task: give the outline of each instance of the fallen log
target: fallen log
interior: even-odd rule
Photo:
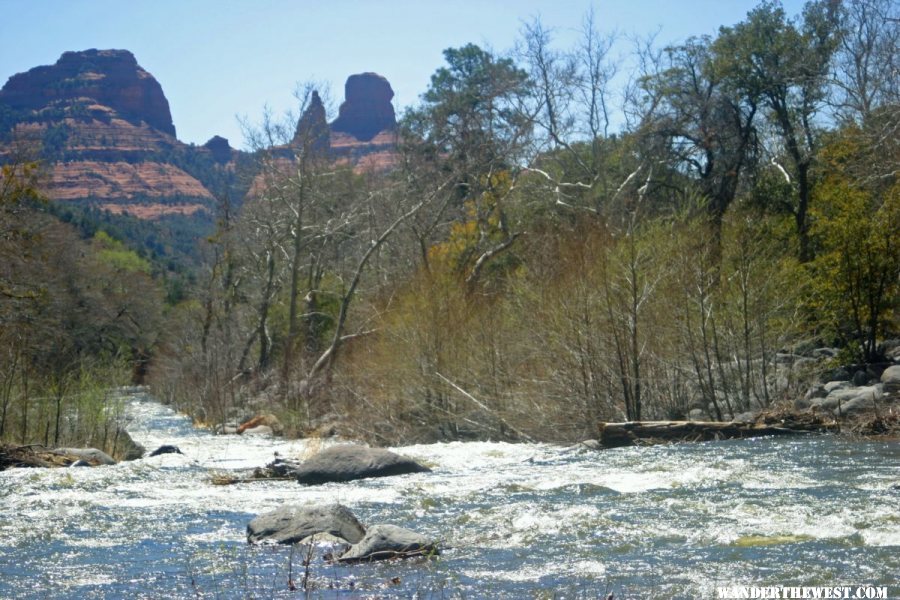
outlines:
[[[115,464],[114,460],[103,452],[93,448],[49,448],[39,444],[34,444],[19,446],[5,444],[0,446],[0,471],[11,468],[53,468],[68,467],[79,461],[83,461],[82,466],[95,466],[103,464]]]
[[[43,468],[66,467],[79,459],[75,457],[55,452],[41,444],[20,446],[4,445],[0,446],[0,470],[11,468]]]
[[[210,484],[219,486],[270,481],[296,481],[296,477],[280,477],[276,476],[272,477],[266,476],[255,476],[237,477],[225,475],[215,475],[210,478]]]
[[[780,425],[757,423],[683,421],[636,421],[620,423],[599,423],[599,441],[602,447],[606,448],[688,441],[693,442],[780,435],[786,435],[830,431],[835,429],[837,425],[825,424]]]

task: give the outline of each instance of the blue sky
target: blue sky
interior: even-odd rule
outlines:
[[[560,49],[571,45],[585,13],[593,6],[598,29],[642,36],[660,29],[659,40],[672,43],[692,35],[715,34],[719,26],[740,22],[757,0],[463,0],[459,1],[405,0],[292,0],[0,0],[0,83],[35,66],[54,63],[65,50],[118,48],[133,51],[140,65],[156,77],[167,96],[180,140],[200,144],[216,134],[227,137],[235,148],[245,146],[237,117],[258,121],[266,104],[278,115],[294,107],[293,92],[299,82],[320,81],[329,84],[336,105],[343,99],[343,83],[350,74],[373,70],[385,76],[393,86],[397,110],[413,104],[426,89],[431,75],[442,63],[442,50],[472,42],[501,52],[512,48],[523,23],[539,15],[544,25],[553,28]],[[797,15],[802,5],[800,0],[785,0],[786,12]],[[628,50],[624,41],[619,51]]]

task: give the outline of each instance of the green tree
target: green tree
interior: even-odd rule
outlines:
[[[819,132],[815,118],[825,105],[832,61],[837,42],[838,23],[837,4],[828,0],[817,0],[806,5],[801,19],[797,23],[788,18],[779,3],[767,0],[748,13],[746,20],[732,27],[723,27],[713,45],[717,60],[716,70],[733,90],[743,96],[746,102],[760,101],[766,110],[766,116],[771,125],[774,139],[770,142],[769,157],[773,165],[781,171],[791,187],[791,197],[780,200],[780,205],[793,215],[799,245],[798,256],[802,262],[814,257],[809,235],[809,213],[813,187],[813,168],[819,143]]]
[[[431,193],[445,199],[436,203],[440,216],[449,207],[457,217],[461,211],[472,211],[478,238],[472,270],[464,277],[473,285],[486,263],[510,247],[519,235],[508,221],[505,202],[511,189],[510,178],[516,174],[531,148],[532,119],[524,112],[529,91],[527,74],[509,58],[498,57],[471,43],[463,47],[444,50],[447,65],[438,69],[433,75],[420,107],[407,113],[402,124],[406,152],[433,162],[438,175]]]
[[[691,38],[684,44],[667,48],[662,56],[663,63],[649,76],[643,78],[642,83],[645,93],[653,100],[646,103],[651,109],[644,117],[641,127],[644,136],[657,139],[649,144],[658,148],[672,168],[687,175],[686,184],[695,186],[706,202],[714,232],[713,244],[719,245],[723,217],[735,199],[744,170],[755,161],[757,137],[755,121],[759,99],[755,94],[742,94],[729,84],[726,73],[716,67],[720,59],[711,40],[707,38]]]
[[[868,362],[877,362],[885,358],[879,354],[878,341],[896,325],[896,308],[900,302],[900,245],[897,240],[897,233],[900,229],[900,183],[895,176],[890,182],[882,179],[873,181],[861,180],[848,174],[858,170],[856,164],[864,154],[858,142],[868,138],[858,136],[858,128],[852,126],[822,151],[828,174],[816,189],[817,204],[812,232],[820,248],[818,257],[809,265],[815,284],[812,300],[816,315],[827,331],[835,335],[850,347],[855,358]]]

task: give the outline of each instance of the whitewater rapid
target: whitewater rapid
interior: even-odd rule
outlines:
[[[0,472],[0,598],[296,598],[286,583],[303,566],[287,547],[247,546],[244,528],[254,516],[287,503],[343,503],[365,524],[394,523],[443,540],[444,553],[438,560],[335,567],[314,556],[309,579],[313,597],[454,597],[477,598],[594,597],[613,591],[617,598],[711,597],[717,585],[888,585],[900,593],[900,443],[818,435],[595,451],[546,445],[477,442],[418,445],[392,449],[430,466],[434,472],[311,487],[284,480],[225,486],[213,484],[218,475],[234,476],[269,462],[276,456],[303,458],[334,442],[219,435],[193,428],[187,418],[140,394],[128,400],[129,433],[148,449],[172,443],[183,451],[106,467],[46,470],[22,469]]]

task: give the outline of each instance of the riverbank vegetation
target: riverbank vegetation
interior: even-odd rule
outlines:
[[[110,388],[128,383],[145,368],[159,328],[161,298],[158,285],[152,280],[149,262],[99,230],[91,239],[82,239],[72,227],[48,215],[40,195],[40,164],[23,159],[4,165],[0,188],[0,440],[21,445],[36,444],[51,447],[88,444],[115,454],[122,423],[121,407],[111,399]]]
[[[895,4],[886,0],[811,1],[800,15],[790,16],[776,2],[762,2],[739,24],[665,48],[643,40],[629,57],[612,56],[613,40],[588,15],[575,48],[559,48],[539,20],[524,25],[518,48],[504,55],[472,45],[449,49],[419,104],[405,112],[398,131],[400,164],[388,173],[360,173],[333,163],[321,152],[320,131],[269,117],[247,130],[257,163],[250,192],[238,211],[222,198],[216,234],[203,243],[207,262],[193,277],[194,288],[164,304],[150,266],[108,235],[82,240],[48,216],[17,225],[23,207],[39,215],[30,162],[2,181],[25,181],[3,197],[4,259],[0,303],[4,356],[0,358],[0,438],[55,444],[68,418],[86,419],[67,394],[102,365],[125,364],[159,396],[211,426],[274,411],[293,435],[333,429],[380,443],[478,438],[564,441],[595,435],[598,421],[686,418],[694,410],[715,421],[789,402],[802,395],[817,370],[850,363],[876,376],[890,360],[888,339],[898,335],[900,196],[899,20]],[[840,350],[830,363],[811,359],[821,346]],[[319,98],[310,87],[300,91],[301,113]]]

